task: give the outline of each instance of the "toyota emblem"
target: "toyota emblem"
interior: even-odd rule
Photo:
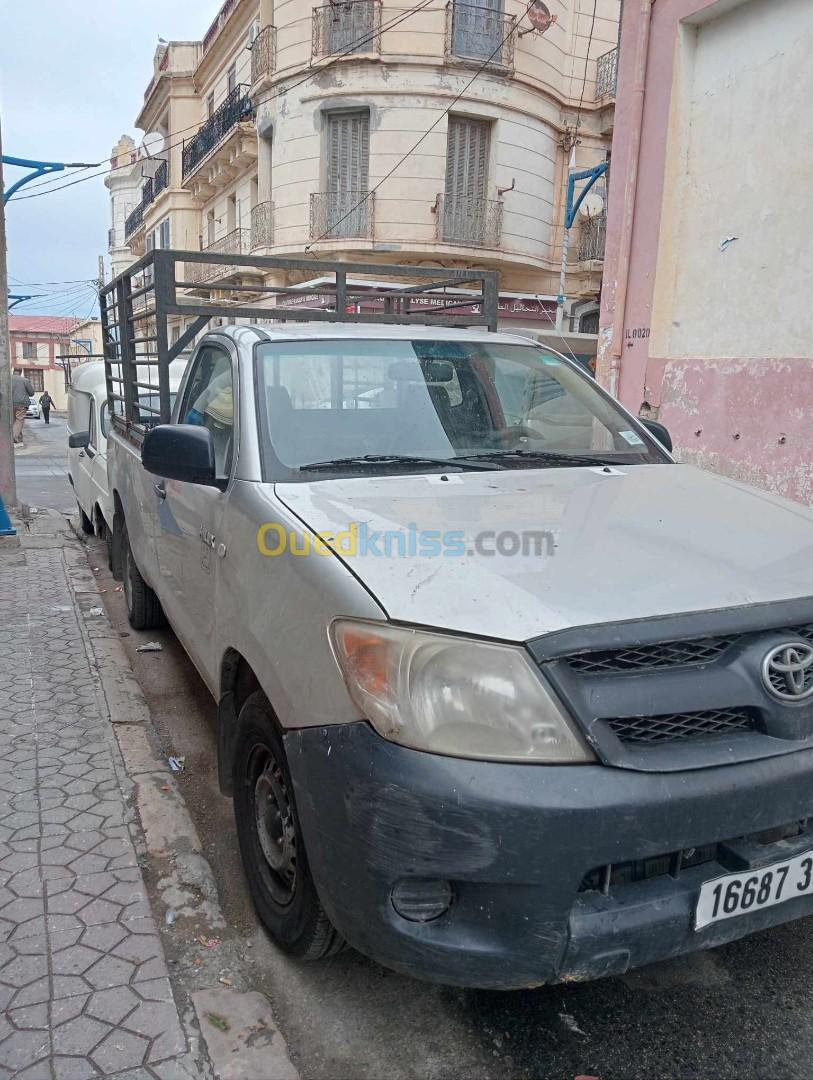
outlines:
[[[765,656],[762,667],[763,681],[768,691],[776,698],[787,703],[798,703],[813,697],[813,646],[805,642],[793,641],[774,648]]]

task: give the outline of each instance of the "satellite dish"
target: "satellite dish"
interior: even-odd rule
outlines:
[[[578,213],[582,217],[592,218],[601,214],[604,208],[604,199],[598,194],[594,192],[589,192],[580,204]]]
[[[541,33],[546,32],[557,20],[557,15],[552,15],[547,5],[541,0],[534,0],[528,11],[528,17],[534,29]]]
[[[161,153],[164,148],[165,142],[164,136],[157,132],[151,132],[144,137],[142,144],[148,156],[155,157]]]

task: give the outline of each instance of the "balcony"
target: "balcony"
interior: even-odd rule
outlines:
[[[603,54],[597,58],[595,101],[601,101],[608,98],[615,98],[618,68],[618,49],[617,47]]]
[[[126,218],[124,229],[125,240],[127,240],[143,226],[143,221],[144,205],[142,200],[131,212]]]
[[[199,166],[226,138],[233,129],[242,121],[252,119],[253,109],[248,86],[238,84],[213,114],[199,129],[196,135],[190,141],[184,141],[182,156],[182,178],[186,180]]]
[[[274,73],[275,65],[276,29],[272,26],[266,26],[259,32],[251,46],[251,80],[253,85],[269,77]]]
[[[159,165],[155,175],[152,180],[152,202],[161,192],[168,187],[168,180],[169,168],[167,160],[163,160]]]
[[[515,18],[494,9],[456,0],[449,0],[447,9],[446,58],[475,62],[479,65],[487,62],[489,66],[508,74],[514,67]]]
[[[128,216],[125,221],[125,240],[127,240],[142,227],[144,213],[146,209],[168,185],[168,160],[162,160],[159,165],[154,177],[148,177],[142,187],[142,196],[141,201]]]
[[[438,241],[445,244],[495,249],[499,247],[501,236],[503,205],[502,201],[469,196],[459,196],[443,194],[438,196],[436,207],[438,218]]]
[[[310,231],[311,241],[343,239],[372,239],[374,235],[374,195],[364,190],[351,190],[316,193],[311,195],[310,219]]]
[[[262,202],[251,209],[250,247],[252,251],[261,248],[271,248],[274,243],[273,214],[273,204],[269,202]]]
[[[209,244],[202,251],[211,253],[232,255],[248,253],[250,249],[251,234],[249,229],[238,228],[233,230]],[[226,265],[214,263],[196,263],[187,263],[187,270],[188,281],[198,284],[234,276],[236,268],[232,265]]]
[[[357,52],[381,52],[381,0],[348,0],[343,2],[314,9],[312,28],[312,53],[314,57]]]
[[[606,211],[582,220],[578,252],[578,261],[583,262],[604,259],[606,234]]]

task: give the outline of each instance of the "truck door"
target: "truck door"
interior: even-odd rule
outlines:
[[[162,581],[161,597],[173,626],[202,672],[211,674],[217,662],[212,647],[215,612],[215,600],[223,517],[228,496],[226,488],[232,473],[236,454],[235,403],[235,358],[223,345],[207,342],[200,347],[189,374],[175,422],[204,425],[212,432],[218,476],[222,478],[223,488],[208,487],[171,480],[161,480],[155,485],[158,504],[156,544]]]

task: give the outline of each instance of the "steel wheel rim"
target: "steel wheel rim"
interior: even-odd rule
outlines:
[[[294,898],[297,882],[297,836],[292,804],[285,776],[277,758],[267,746],[259,745],[252,752],[247,780],[252,802],[252,824],[261,861],[261,871],[274,901],[281,906],[288,906]]]

